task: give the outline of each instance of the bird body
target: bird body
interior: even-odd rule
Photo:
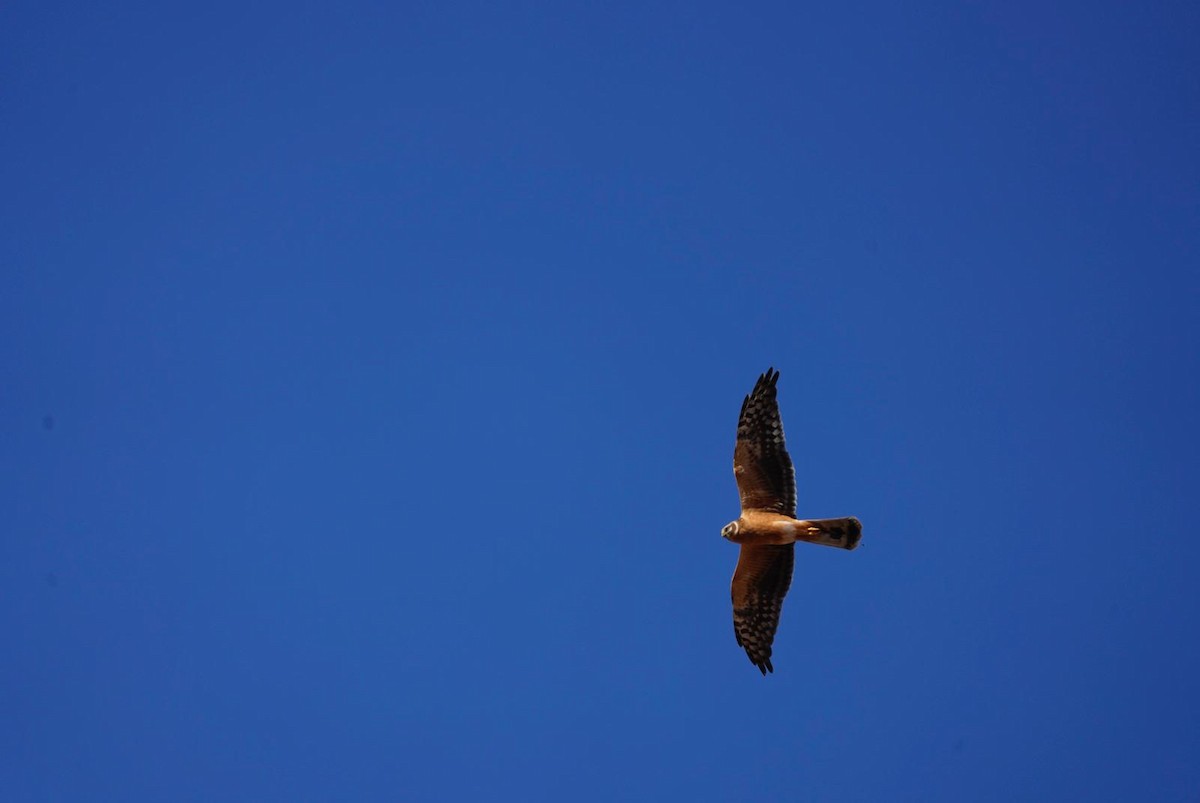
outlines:
[[[798,541],[853,550],[857,545],[861,537],[861,524],[856,517],[810,520],[801,520],[780,514],[758,511],[746,511],[735,523],[739,526],[726,537],[731,542],[741,544],[791,544]]]

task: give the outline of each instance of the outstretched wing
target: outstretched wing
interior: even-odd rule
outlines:
[[[779,372],[769,368],[766,373],[760,375],[752,392],[745,398],[740,412],[734,458],[734,471],[741,499],[742,510],[763,510],[796,517],[796,495],[793,465],[785,446],[782,422],[776,398],[776,388]]]
[[[773,642],[780,618],[783,600],[790,586],[794,560],[794,544],[780,545],[759,545],[743,544],[731,586],[735,634],[738,644],[744,648],[751,662],[757,666],[764,675],[773,671],[771,660]]]

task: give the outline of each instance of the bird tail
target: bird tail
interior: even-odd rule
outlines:
[[[798,529],[798,536],[797,540],[817,544],[852,550],[856,548],[860,542],[862,529],[861,524],[857,518],[853,517],[817,520],[802,520]]]

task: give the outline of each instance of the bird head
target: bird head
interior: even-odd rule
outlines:
[[[726,539],[732,539],[739,533],[740,526],[738,521],[733,521],[721,529],[721,536]]]

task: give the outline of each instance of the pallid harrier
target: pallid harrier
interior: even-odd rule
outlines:
[[[773,640],[779,621],[783,600],[790,586],[794,560],[794,542],[800,541],[854,550],[861,537],[861,523],[854,517],[822,520],[796,520],[796,491],[793,465],[785,446],[782,423],[776,398],[777,371],[767,369],[741,406],[734,457],[734,472],[741,499],[741,517],[720,530],[723,537],[742,546],[732,582],[733,617],[736,640],[764,675],[774,670],[771,661]]]

